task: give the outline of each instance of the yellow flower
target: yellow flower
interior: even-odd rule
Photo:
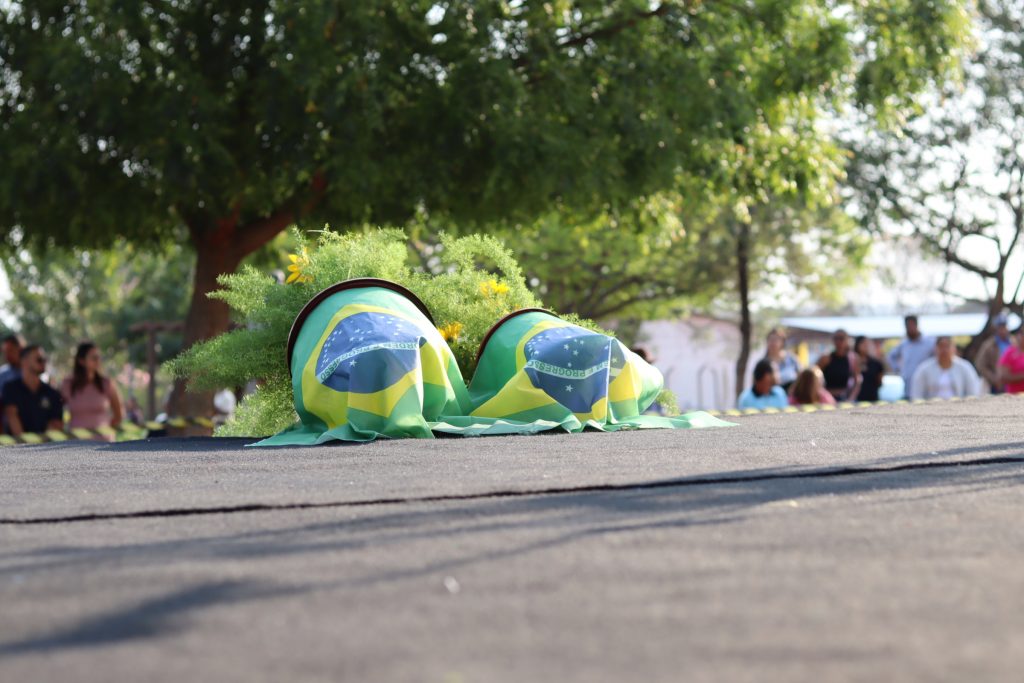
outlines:
[[[457,341],[464,325],[458,322],[454,322],[437,329],[446,342],[452,342]]]
[[[302,247],[298,254],[289,254],[289,258],[292,264],[286,268],[290,273],[286,280],[287,285],[294,282],[305,283],[309,283],[313,281],[312,277],[303,271],[310,266],[310,259],[306,247]]]
[[[509,290],[508,286],[493,279],[487,281],[480,284],[480,291],[483,296],[497,296],[506,294]]]

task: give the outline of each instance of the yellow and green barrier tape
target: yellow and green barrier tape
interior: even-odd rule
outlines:
[[[200,417],[193,418],[175,417],[164,422],[148,421],[142,424],[128,423],[121,426],[117,429],[107,427],[96,429],[75,428],[67,431],[50,430],[42,434],[26,433],[18,437],[0,433],[0,447],[22,444],[35,444],[59,442],[74,440],[89,440],[96,436],[126,436],[128,440],[146,438],[150,432],[164,430],[168,428],[183,428],[190,425],[212,428],[216,425],[210,418]],[[968,401],[980,398],[971,396],[966,398],[901,400],[890,402],[843,402],[835,405],[819,404],[788,406],[784,408],[708,410],[704,412],[717,417],[739,417],[759,415],[773,415],[843,411],[854,409],[877,408],[896,405],[919,405]],[[1003,393],[1003,397],[1024,398],[1024,394],[1011,395]]]
[[[144,439],[151,432],[164,430],[168,428],[183,428],[190,425],[212,428],[216,425],[212,419],[204,417],[174,417],[165,422],[157,421],[148,421],[142,424],[126,423],[117,428],[103,427],[97,429],[71,428],[66,431],[56,430],[49,430],[43,433],[24,433],[18,437],[0,433],[0,446],[11,446],[21,444],[34,444],[62,442],[72,440],[91,440],[98,435],[106,438],[124,436],[128,440]]]
[[[714,416],[735,417],[758,415],[826,412],[850,410],[856,408],[877,408],[896,405],[921,405],[939,403],[961,402],[976,399],[981,397],[969,396],[971,397],[954,397],[947,399],[936,398],[930,399],[903,399],[890,402],[886,401],[870,402],[865,401],[855,402],[841,402],[837,404],[813,404],[793,406],[788,406],[784,408],[768,408],[760,409],[756,408],[717,410],[707,410],[706,412]],[[1005,394],[1002,396],[1019,396],[1024,398],[1024,394],[1014,395]]]

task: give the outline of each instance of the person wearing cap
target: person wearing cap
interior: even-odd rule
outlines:
[[[976,359],[976,365],[979,372],[988,385],[989,391],[993,394],[1003,393],[1004,389],[1003,383],[1000,378],[999,367],[1000,360],[1008,349],[1014,344],[1008,328],[1008,317],[1004,314],[1000,314],[993,320],[994,334],[983,343],[979,349]]]

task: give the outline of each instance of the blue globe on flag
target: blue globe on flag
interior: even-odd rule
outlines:
[[[524,347],[526,362],[525,370],[533,385],[575,413],[588,413],[594,404],[606,397],[611,378],[617,375],[624,365],[624,358],[614,339],[576,327],[569,326],[551,329],[540,332],[527,341]]]
[[[339,321],[325,342],[317,360],[316,377],[322,384],[336,391],[369,394],[381,391],[394,384],[417,367],[419,347],[427,342],[416,325],[399,317],[381,313],[357,313]]]

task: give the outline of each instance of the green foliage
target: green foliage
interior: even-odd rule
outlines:
[[[506,242],[526,269],[527,279],[553,308],[562,311],[571,311],[583,317],[602,320],[622,316],[657,317],[682,302],[696,306],[706,303],[719,288],[722,276],[720,259],[708,250],[699,231],[691,229],[689,220],[684,221],[682,203],[677,195],[666,194],[635,202],[621,211],[608,211],[587,218],[566,211],[550,213],[535,222],[506,231]]]
[[[663,389],[658,395],[655,401],[662,409],[665,416],[676,416],[680,414],[677,397],[675,393],[667,389]]]
[[[311,210],[343,226],[371,220],[400,225],[421,205],[469,222],[545,213],[556,199],[572,207],[618,206],[636,196],[672,188],[680,171],[706,176],[716,168],[721,146],[746,145],[780,102],[803,99],[818,113],[852,102],[882,117],[907,106],[925,84],[952,71],[967,33],[966,2],[957,0],[878,0],[869,3],[826,0],[773,0],[734,4],[632,0],[509,3],[504,0],[407,1],[185,2],[8,3],[0,12],[0,153],[7,169],[0,187],[0,226],[19,227],[37,244],[107,245],[115,236],[146,241],[189,225],[194,241],[230,225],[250,251],[276,232],[264,219]]]
[[[264,381],[256,391],[246,396],[238,406],[233,418],[217,430],[217,436],[235,436],[239,437],[268,436],[276,433],[295,423],[297,419],[294,409],[292,389],[290,383],[278,381]]]
[[[391,229],[367,229],[342,235],[328,230],[319,232],[315,246],[308,244],[297,230],[294,235],[298,248],[295,265],[297,281],[286,285],[248,265],[239,273],[220,277],[223,288],[211,295],[228,303],[246,326],[189,348],[165,366],[174,376],[186,379],[194,389],[205,390],[246,385],[252,379],[258,380],[258,389],[242,401],[235,420],[218,433],[226,434],[270,434],[294,422],[291,381],[284,353],[291,325],[300,310],[318,292],[331,285],[351,278],[372,277],[387,279],[404,285],[428,305],[436,322],[446,336],[464,374],[469,377],[475,369],[476,353],[482,338],[497,319],[517,309],[541,305],[523,282],[522,272],[509,251],[497,239],[488,236],[442,237],[437,247],[434,271],[416,269],[403,232]]]
[[[185,317],[191,292],[189,285],[194,267],[191,250],[179,242],[166,241],[141,247],[130,243],[115,249],[15,248],[0,251],[0,265],[10,281],[11,295],[6,312],[15,320],[19,332],[33,343],[41,343],[46,347],[60,376],[70,371],[76,344],[87,339],[94,341],[104,354],[107,372],[115,373],[126,362],[139,369],[147,365],[147,336],[132,327],[145,322],[172,323],[171,327],[157,331],[155,338],[156,362],[162,363],[179,353],[182,347],[182,329],[173,326]],[[265,267],[271,263],[278,265],[287,246],[285,239],[276,239],[249,260]],[[166,381],[166,377],[157,377],[158,385]],[[234,385],[220,382],[217,388]]]
[[[963,83],[934,88],[930,95],[933,104],[896,131],[865,136],[856,130],[847,135],[853,154],[849,187],[862,224],[883,239],[892,238],[917,242],[926,254],[948,264],[953,273],[985,283],[984,305],[993,316],[1005,307],[1024,313],[1024,270],[1020,265],[1024,250],[1024,46],[1024,6],[1013,0],[984,0],[979,2],[975,29],[977,49],[965,59]],[[974,338],[966,351],[969,357],[989,333],[987,327]],[[943,292],[964,299],[962,291]]]
[[[338,225],[402,224],[423,207],[476,231],[500,222],[528,222],[565,207],[588,223],[597,211],[615,217],[639,197],[673,190],[695,178],[711,183],[711,197],[729,196],[738,217],[754,206],[748,198],[776,193],[771,155],[752,156],[766,173],[735,168],[766,134],[788,141],[774,146],[787,165],[785,189],[814,195],[820,168],[836,161],[825,149],[801,151],[794,141],[827,139],[815,126],[852,103],[875,121],[898,120],[923,86],[950,73],[966,41],[968,0],[759,0],[741,3],[629,0],[461,0],[257,2],[118,2],[5,3],[0,10],[0,205],[0,238],[44,249],[56,244],[86,247],[160,241],[186,227],[198,258],[195,281],[199,294],[290,224],[328,220]],[[224,310],[197,296],[184,336],[190,340],[225,330]]]
[[[750,270],[750,291],[754,293],[755,305],[780,307],[791,310],[806,302],[813,302],[823,307],[840,305],[843,291],[861,273],[871,244],[870,239],[841,208],[834,206],[811,209],[798,203],[779,200],[767,205],[754,207],[750,214],[748,226]],[[721,264],[727,271],[719,283],[713,307],[735,310],[736,304],[733,300],[737,263],[737,236],[728,217],[719,219],[703,228],[710,251],[724,254]],[[784,297],[784,303],[779,303],[779,296]]]
[[[837,205],[836,185],[843,179],[844,151],[816,129],[807,100],[780,102],[749,135],[750,147],[733,143],[716,146],[714,170],[705,176],[681,175],[674,190],[597,212],[575,212],[565,206],[527,224],[502,224],[495,229],[523,265],[528,283],[554,308],[598,320],[646,319],[675,314],[681,309],[712,308],[736,290],[738,224],[748,224],[753,287],[796,289],[787,299],[794,305],[802,295],[832,303],[841,293],[841,286],[860,270],[869,242]],[[430,242],[432,232],[453,228],[443,219],[420,215],[412,230],[420,242]]]
[[[190,281],[192,266],[189,251],[171,242],[143,250],[130,244],[114,250],[58,249],[37,250],[24,248],[3,253],[1,262],[10,283],[12,296],[7,310],[18,322],[20,332],[31,342],[46,345],[58,368],[69,369],[76,344],[85,339],[92,339],[108,357],[109,370],[113,368],[112,360],[143,366],[146,360],[145,335],[132,331],[132,326],[143,321],[177,321],[185,315],[188,299],[182,292],[182,283]],[[181,348],[181,331],[164,331],[157,334],[159,362],[169,358]]]
[[[466,377],[470,377],[475,370],[477,349],[485,333],[498,319],[519,308],[540,307],[540,302],[527,287],[520,267],[510,252],[495,237],[472,235],[455,239],[444,234],[439,245],[437,268],[436,272],[415,272],[408,278],[407,286],[429,306],[440,329],[457,325],[459,332],[448,341]]]

